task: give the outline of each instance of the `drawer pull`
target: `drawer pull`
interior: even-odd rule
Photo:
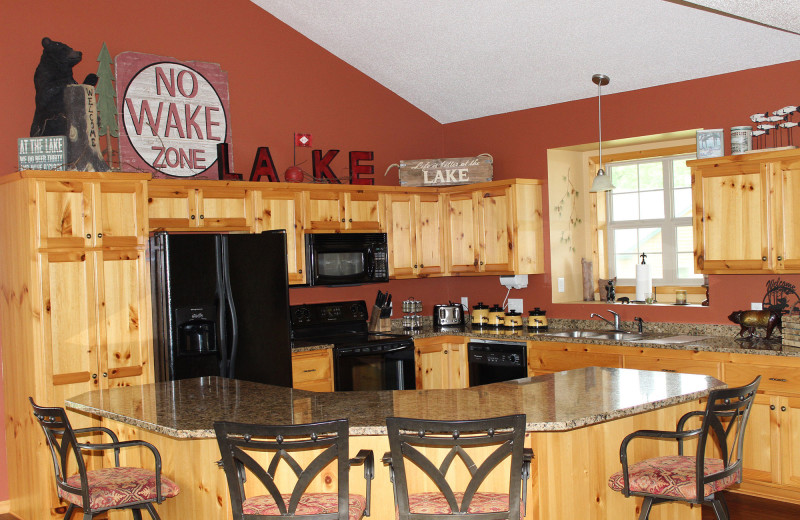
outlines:
[[[302,371],[305,373],[314,372],[318,370],[316,369],[307,369]]]
[[[788,379],[784,378],[778,378],[770,377],[769,379],[770,381],[783,382],[788,382]]]
[[[661,371],[666,372],[673,372],[673,373],[677,371],[673,369],[661,369]]]
[[[770,405],[770,410],[775,410],[775,405]]]
[[[786,406],[781,406],[781,411],[784,412],[786,411]]]

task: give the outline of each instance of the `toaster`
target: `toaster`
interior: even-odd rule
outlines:
[[[451,303],[448,304],[434,305],[433,310],[433,323],[435,327],[452,326],[462,326],[464,321],[463,307],[459,304]]]

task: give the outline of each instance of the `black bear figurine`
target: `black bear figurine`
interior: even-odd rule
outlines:
[[[64,91],[66,86],[77,83],[73,77],[72,68],[82,60],[82,53],[61,42],[57,42],[45,37],[42,41],[43,53],[34,75],[35,97],[35,112],[29,135],[35,137],[40,136],[67,135],[67,126],[64,101]],[[97,76],[89,73],[83,83],[94,86],[97,82]]]

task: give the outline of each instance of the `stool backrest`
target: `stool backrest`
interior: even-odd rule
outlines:
[[[742,461],[745,430],[761,376],[758,376],[754,381],[747,385],[739,387],[715,390],[710,392],[702,423],[697,449],[697,475],[703,475],[704,458],[709,439],[712,433],[717,443],[724,466],[721,471],[697,479],[698,498],[704,496],[703,485],[723,478],[733,474],[738,474],[737,482],[741,483],[742,475]]]
[[[214,425],[230,492],[234,518],[243,518],[243,503],[246,499],[244,483],[248,472],[256,477],[266,491],[276,503],[281,515],[294,515],[301,497],[311,483],[326,466],[335,461],[337,465],[338,499],[338,513],[314,515],[321,520],[348,520],[349,476],[349,428],[347,419],[308,424],[275,426],[269,425],[216,422]],[[288,466],[297,478],[288,504],[284,503],[275,478],[282,461]],[[299,452],[309,452],[313,450],[322,450],[305,467],[291,454]],[[260,459],[269,462],[266,466],[255,459],[254,454]]]
[[[459,421],[438,421],[392,417],[386,419],[390,446],[396,501],[400,520],[428,518],[423,514],[412,514],[409,510],[409,468],[413,465],[420,469],[435,485],[444,496],[453,514],[465,518],[519,518],[525,423],[525,414],[486,419]],[[509,494],[509,511],[505,513],[482,513],[465,516],[475,494],[490,475],[510,456],[508,487],[501,491]],[[447,476],[457,456],[466,467],[470,476],[465,488],[457,490],[464,493],[460,505]],[[440,448],[447,451],[438,466],[421,451],[427,448]],[[475,447],[487,448],[488,454],[479,462],[475,462],[468,452]]]
[[[59,407],[44,407],[36,405],[33,399],[28,397],[33,409],[33,413],[43,430],[51,453],[57,487],[65,491],[83,497],[86,506],[88,507],[88,483],[86,475],[86,467],[78,445],[77,439],[64,409]],[[68,477],[68,468],[71,454],[80,475],[81,484],[80,488],[68,485],[66,481]]]

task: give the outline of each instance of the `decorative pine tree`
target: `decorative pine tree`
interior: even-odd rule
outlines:
[[[111,65],[111,57],[104,41],[101,50],[97,60],[100,64],[97,71],[98,81],[96,88],[96,93],[98,97],[97,105],[99,133],[100,136],[106,136],[106,150],[104,154],[107,163],[111,166],[113,158],[112,137],[117,138],[119,135],[119,129],[117,121],[116,94],[114,84],[114,75]]]

